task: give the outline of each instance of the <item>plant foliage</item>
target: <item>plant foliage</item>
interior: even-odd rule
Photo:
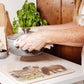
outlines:
[[[47,25],[47,21],[45,19],[41,20],[40,17],[40,13],[37,11],[36,10],[35,4],[33,2],[29,3],[28,2],[27,0],[26,0],[22,7],[23,8],[17,11],[17,16],[18,20],[14,20],[16,19],[14,17],[13,25],[13,29],[14,33],[18,33],[18,27],[27,28],[29,28],[33,26],[42,26]]]

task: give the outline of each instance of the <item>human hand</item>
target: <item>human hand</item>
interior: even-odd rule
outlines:
[[[47,43],[47,38],[48,40],[47,34],[44,32],[36,32],[38,33],[34,33],[25,37],[24,38],[23,40],[22,38],[20,44],[19,42],[19,47],[23,49],[24,50],[29,50],[30,51],[35,50],[39,50],[44,47]]]

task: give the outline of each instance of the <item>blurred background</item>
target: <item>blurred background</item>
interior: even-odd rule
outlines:
[[[14,17],[17,18],[16,12],[19,8],[20,10],[22,6],[25,1],[26,0],[0,0],[0,3],[3,3],[5,5],[5,9],[8,11],[10,20],[12,24],[12,22]],[[34,2],[36,4],[35,2],[37,1],[35,0],[28,0],[28,2]]]

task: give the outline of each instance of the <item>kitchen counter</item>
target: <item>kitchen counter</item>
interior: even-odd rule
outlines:
[[[0,82],[2,82],[2,84],[15,84],[15,83],[11,81],[8,77],[4,77],[6,76],[1,73],[1,72],[13,70],[18,68],[22,68],[24,66],[30,65],[34,65],[45,66],[54,64],[54,65],[58,64],[63,65],[68,68],[72,69],[76,72],[69,74],[65,75],[54,78],[39,82],[33,84],[71,84],[75,82],[77,82],[83,80],[84,80],[84,73],[82,68],[83,67],[79,65],[66,60],[62,59],[58,57],[56,57],[54,56],[43,52],[41,55],[33,57],[27,57],[16,56],[10,53],[9,57],[5,59],[1,60],[0,61],[0,67],[1,65],[0,72]],[[32,58],[32,60],[30,59]]]

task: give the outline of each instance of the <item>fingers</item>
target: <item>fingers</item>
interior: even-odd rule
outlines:
[[[33,47],[31,47],[27,50],[30,52],[36,49]]]
[[[27,41],[28,36],[27,38],[27,36],[23,38],[21,38],[21,42],[19,43],[19,47],[22,48],[23,48]]]
[[[27,39],[26,37],[26,41],[24,38],[24,42],[22,39],[22,41],[19,45],[21,49],[22,48],[24,50],[30,49],[29,48],[33,43],[34,41],[28,37]]]
[[[40,42],[42,43],[38,43],[37,45],[32,44],[34,45],[29,46],[28,50],[30,51],[35,50],[39,50],[43,48],[45,46],[43,42]]]
[[[21,48],[24,50],[28,50],[31,46],[31,44],[29,43],[25,43],[25,45]]]
[[[44,45],[45,44],[38,43],[36,44],[32,42],[31,43],[27,42],[22,48],[24,50],[32,51],[35,50],[40,50]]]
[[[27,41],[23,41],[23,39],[21,43],[19,43],[19,47],[22,48],[25,46],[26,42]]]
[[[35,50],[39,50],[43,47],[44,47],[46,43],[45,40],[46,40],[45,37],[41,36],[43,35],[39,33],[36,33],[32,34],[29,36],[22,38],[20,44],[19,42],[19,47],[23,49],[24,50],[29,50],[30,51]]]
[[[32,42],[31,43],[27,42],[22,48],[24,50],[29,50],[30,51],[35,50],[37,45]]]

